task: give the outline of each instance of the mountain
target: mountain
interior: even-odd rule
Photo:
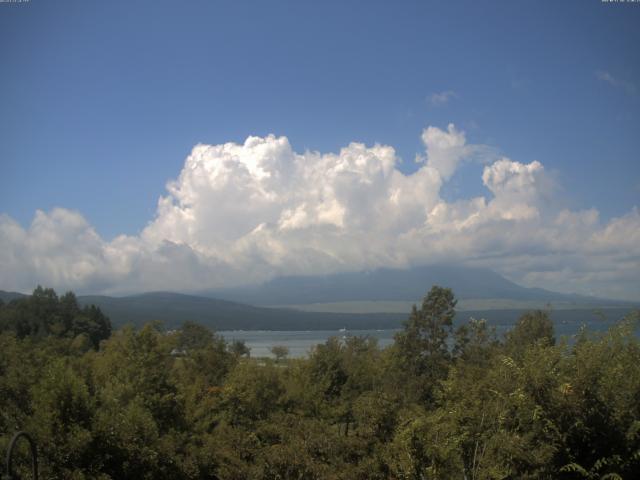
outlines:
[[[110,319],[115,328],[128,324],[139,326],[152,321],[161,321],[166,328],[179,328],[184,321],[194,321],[216,330],[336,330],[346,327],[350,329],[372,329],[395,328],[408,316],[406,312],[398,313],[353,314],[345,313],[305,312],[299,310],[258,307],[235,302],[170,292],[154,292],[122,297],[115,297],[99,295],[82,295],[77,297],[80,306],[97,305]],[[0,290],[0,298],[7,303],[12,300],[27,297],[27,295]]]
[[[515,301],[561,302],[579,305],[626,305],[626,302],[604,301],[591,297],[572,294],[562,294],[538,288],[525,288],[488,269],[437,265],[435,266],[410,268],[405,270],[384,268],[366,272],[336,274],[320,276],[291,276],[275,278],[260,285],[221,289],[202,293],[203,295],[255,305],[301,305],[308,304],[363,301],[419,301],[434,284],[452,288],[458,299],[505,299]]]
[[[151,321],[161,321],[166,328],[177,328],[186,320],[194,321],[216,330],[338,330],[345,327],[350,330],[397,329],[408,316],[410,308],[394,313],[336,313],[303,311],[290,308],[274,308],[260,307],[224,300],[167,292],[156,292],[122,297],[98,296],[94,295],[78,296],[80,305],[96,305],[110,318],[113,326],[117,328],[125,324],[139,326]],[[552,317],[557,325],[573,333],[581,323],[603,323],[599,312],[583,308],[579,309],[553,310]],[[482,309],[459,311],[455,322],[465,322],[469,317],[486,318],[492,325],[512,325],[526,309]],[[616,321],[630,311],[630,306],[603,308],[604,317],[611,321]],[[0,298],[15,299],[26,295],[0,291]]]
[[[177,328],[186,320],[194,321],[217,330],[335,330],[345,327],[351,330],[397,328],[406,319],[414,302],[419,302],[433,285],[449,286],[460,300],[457,321],[464,321],[470,317],[485,318],[495,324],[511,324],[526,310],[543,307],[548,303],[553,304],[553,316],[555,323],[589,321],[594,319],[593,309],[604,308],[608,318],[617,319],[635,307],[631,302],[619,302],[577,295],[562,294],[538,288],[525,288],[487,269],[440,265],[407,269],[379,269],[367,272],[347,273],[319,276],[293,276],[276,278],[259,285],[215,290],[196,295],[165,292],[157,292],[121,297],[87,295],[77,297],[82,305],[94,304],[101,308],[115,327],[128,323],[139,325],[155,320],[161,321],[168,328]],[[0,298],[6,302],[24,296],[18,293],[0,292]]]
[[[337,330],[344,328],[352,330],[388,329],[399,328],[408,315],[410,310],[399,313],[343,313],[309,312],[285,308],[274,308],[258,307],[230,301],[166,292],[156,292],[124,297],[88,296],[77,297],[82,305],[93,304],[99,306],[109,317],[116,328],[124,324],[131,324],[139,326],[147,322],[157,320],[162,322],[166,328],[179,328],[185,320],[194,321],[216,330]],[[631,310],[627,308],[609,308],[603,311],[607,321],[603,321],[599,312],[583,309],[561,310],[553,311],[552,316],[557,326],[570,325],[573,334],[582,322],[607,324],[619,319]],[[488,319],[493,325],[512,325],[526,309],[504,309],[498,310],[461,311],[456,314],[456,323],[465,322],[471,317]]]
[[[78,301],[83,305],[95,304],[111,319],[114,326],[128,324],[141,325],[146,322],[159,320],[168,328],[177,328],[186,320],[197,322],[217,330],[311,330],[338,329],[346,326],[352,329],[361,329],[396,328],[407,314],[380,313],[376,314],[358,314],[303,312],[298,310],[257,307],[240,303],[191,295],[166,292],[155,292],[124,297],[92,296],[79,296]]]
[[[11,292],[0,290],[0,300],[5,303],[7,303],[13,300],[26,297],[24,294],[16,292]]]

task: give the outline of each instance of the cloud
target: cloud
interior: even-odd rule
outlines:
[[[437,92],[430,95],[427,100],[430,105],[435,106],[441,106],[447,104],[450,100],[458,98],[459,96],[455,91],[449,90],[445,90],[447,91]]]
[[[448,124],[447,132],[435,127],[429,127],[424,130],[422,136],[422,140],[426,148],[427,156],[426,158],[428,167],[432,168],[438,172],[443,181],[449,180],[462,160],[471,156],[473,152],[473,148],[467,145],[464,132],[458,131],[453,124]]]
[[[621,89],[629,95],[634,96],[637,94],[637,88],[633,83],[615,78],[607,71],[596,71],[596,77],[597,79],[606,83],[615,88]]]
[[[386,267],[399,267],[451,261],[488,266],[526,285],[638,299],[640,282],[632,272],[640,271],[640,213],[634,208],[627,215],[602,223],[597,210],[556,211],[553,199],[555,184],[541,162],[522,163],[503,157],[486,164],[480,179],[490,194],[446,202],[439,193],[463,163],[483,153],[483,147],[468,143],[464,133],[451,124],[445,129],[430,126],[423,131],[424,157],[416,171],[407,175],[398,169],[399,159],[392,146],[351,143],[335,153],[295,152],[285,136],[249,137],[243,144],[195,145],[177,178],[168,183],[166,194],[159,199],[156,214],[138,236],[120,236],[109,242],[101,239],[80,213],[60,208],[47,212],[37,211],[32,224],[25,228],[6,215],[0,215],[0,289],[31,290],[36,283],[87,292],[122,293],[153,290],[193,290],[258,282],[280,274],[314,274]]]

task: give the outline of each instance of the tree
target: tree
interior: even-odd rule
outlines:
[[[111,324],[109,318],[103,314],[100,308],[93,305],[85,307],[74,316],[70,332],[74,336],[82,334],[87,334],[93,346],[97,349],[101,341],[110,337],[111,333]]]
[[[280,345],[276,345],[272,347],[271,347],[270,351],[276,358],[276,362],[278,363],[289,355],[289,348],[285,346]]]
[[[239,358],[244,356],[249,357],[250,355],[250,348],[246,346],[245,341],[241,340],[234,339],[229,346],[229,350],[235,358]]]
[[[467,323],[460,326],[455,333],[455,341],[453,351],[456,361],[463,361],[469,364],[481,367],[486,365],[491,356],[500,345],[496,335],[495,327],[489,327],[485,319],[478,320],[471,317]]]
[[[101,340],[109,338],[111,331],[111,324],[109,319],[98,307],[91,305],[80,308],[74,293],[68,292],[59,298],[53,289],[38,286],[31,296],[15,300],[0,310],[0,330],[11,330],[20,338],[28,337],[41,338],[52,336],[66,338],[73,338],[82,334],[86,334],[93,347],[97,349]]]
[[[439,411],[427,412],[420,408],[413,407],[403,412],[394,437],[387,448],[385,458],[392,473],[391,478],[414,480],[466,478],[463,471],[456,435],[451,426],[446,420],[446,415]]]
[[[249,425],[253,422],[266,419],[273,411],[277,410],[284,393],[284,386],[280,378],[278,369],[271,364],[261,365],[251,362],[241,362],[231,371],[223,388],[223,402],[226,408],[228,420],[233,425]]]
[[[52,478],[78,478],[82,471],[89,472],[96,468],[94,451],[92,453],[93,441],[91,427],[93,419],[95,399],[91,397],[85,381],[62,359],[55,359],[42,373],[42,377],[32,390],[34,416],[29,421],[29,430],[35,434],[38,443],[39,451]]]
[[[453,320],[455,316],[455,306],[457,302],[451,289],[437,286],[433,286],[423,300],[420,310],[414,305],[408,320],[404,324],[404,330],[395,336],[396,367],[399,371],[398,377],[410,388],[409,395],[416,395],[421,399],[427,401],[432,399],[432,391],[437,381],[446,377],[449,362],[451,358],[447,342],[452,329]]]
[[[555,340],[554,327],[548,311],[538,310],[534,310],[523,314],[518,320],[514,328],[505,335],[506,341],[506,348],[513,356],[520,357],[527,348],[539,342],[542,342],[548,345],[555,345]]]
[[[206,327],[197,323],[189,321],[185,321],[179,334],[178,348],[185,350],[201,349],[211,345],[214,340],[214,334]]]

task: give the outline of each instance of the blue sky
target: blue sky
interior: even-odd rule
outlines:
[[[242,143],[250,135],[286,135],[294,151],[336,152],[352,141],[393,146],[401,160],[396,169],[408,175],[420,169],[414,155],[425,153],[420,133],[429,125],[445,130],[450,122],[466,134],[466,143],[490,146],[492,152],[526,164],[538,159],[557,182],[555,209],[598,209],[602,223],[625,214],[640,203],[640,4],[604,4],[597,0],[576,1],[360,2],[87,1],[31,2],[0,5],[0,210],[27,229],[37,208],[49,213],[55,206],[79,212],[106,243],[121,234],[138,235],[155,218],[158,198],[167,194],[166,183],[178,177],[194,144]],[[485,165],[476,161],[463,164],[440,192],[445,201],[492,195],[479,179]]]

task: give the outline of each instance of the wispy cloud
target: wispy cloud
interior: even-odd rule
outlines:
[[[607,83],[611,86],[615,88],[622,89],[626,93],[633,96],[637,95],[638,91],[636,86],[632,83],[627,81],[616,78],[607,71],[600,70],[596,72],[596,78],[601,81]]]
[[[427,98],[428,103],[434,106],[439,106],[447,104],[450,100],[458,98],[459,96],[455,91],[451,90],[445,90],[447,91],[437,92],[432,94]]]

